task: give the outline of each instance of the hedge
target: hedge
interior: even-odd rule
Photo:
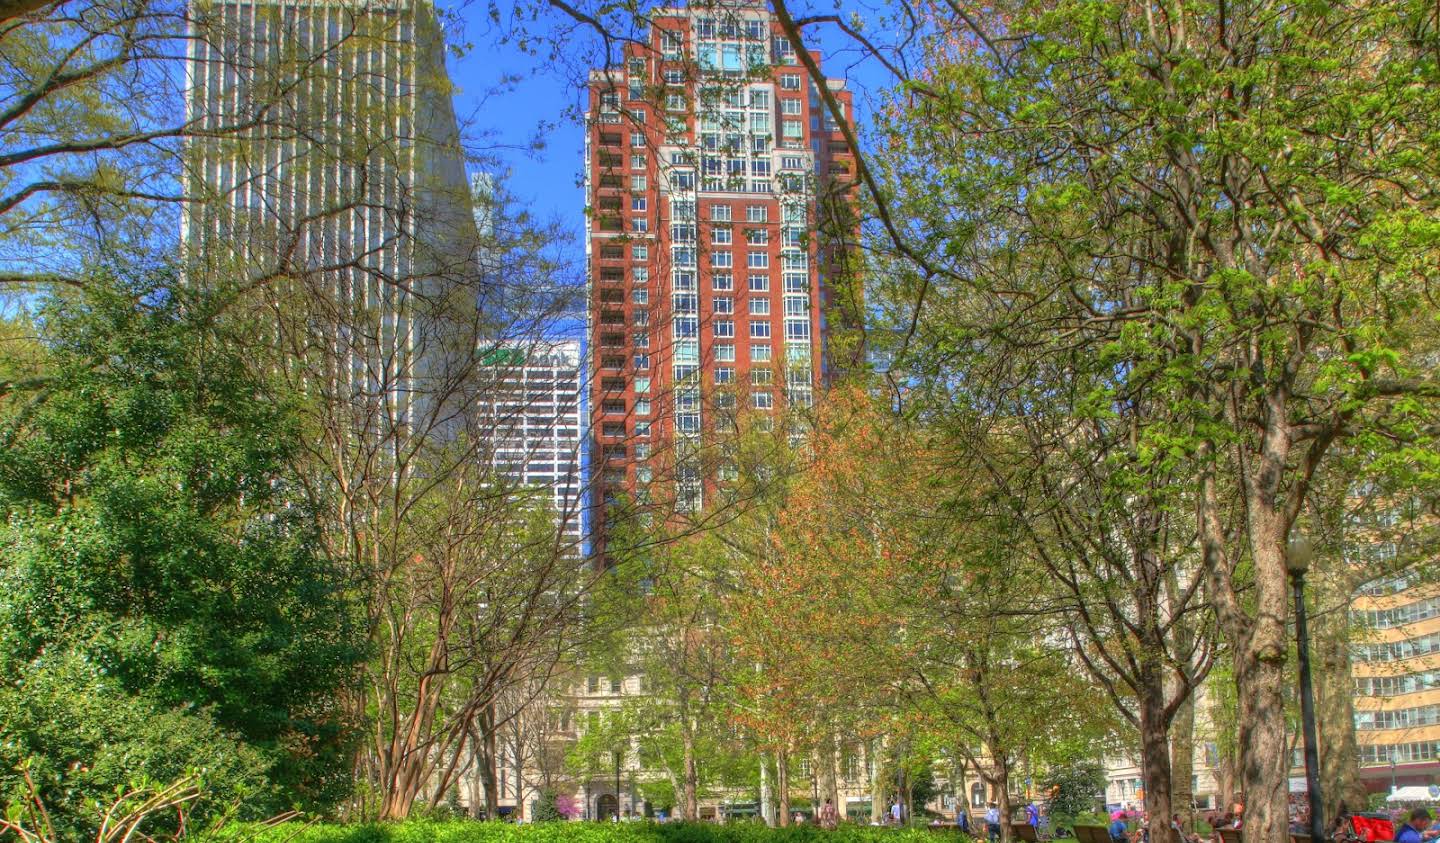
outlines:
[[[772,829],[755,822],[723,824],[673,822],[662,824],[643,822],[613,823],[561,822],[520,825],[496,822],[460,821],[410,821],[401,823],[337,825],[331,824],[288,824],[269,829],[259,829],[254,826],[234,826],[206,839],[206,843],[966,843],[969,838],[955,831],[933,831],[925,828],[895,829],[844,824],[833,832],[809,825]]]

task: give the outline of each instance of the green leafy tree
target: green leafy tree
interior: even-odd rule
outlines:
[[[287,494],[294,425],[290,407],[267,400],[229,338],[208,322],[204,299],[174,288],[171,276],[159,271],[136,278],[100,277],[80,297],[51,299],[40,309],[39,334],[46,350],[42,377],[5,397],[0,464],[0,677],[0,709],[4,709],[0,780],[7,800],[18,796],[14,769],[29,760],[42,797],[57,814],[81,823],[83,804],[139,775],[162,781],[197,767],[221,796],[246,798],[245,810],[260,814],[293,805],[322,809],[347,792],[347,724],[333,700],[363,654],[354,645],[355,618],[342,580],[320,553],[310,514]]]
[[[1053,396],[1090,409],[1047,443],[1058,452],[1090,434],[1089,427],[1128,418],[1128,484],[1111,487],[1108,504],[1155,499],[1168,516],[1160,534],[1194,549],[1193,568],[1209,602],[1234,670],[1246,840],[1279,843],[1286,835],[1287,543],[1303,518],[1313,482],[1341,444],[1360,445],[1368,457],[1360,472],[1435,477],[1433,423],[1440,387],[1416,337],[1432,332],[1437,200],[1435,15],[1432,7],[1407,0],[1353,4],[1018,2],[989,7],[982,19],[952,5],[927,43],[927,79],[912,79],[886,115],[883,188],[875,192],[890,252],[904,258],[876,276],[892,320],[882,358],[933,389],[936,407],[960,400],[1001,427],[1018,412],[1043,412]],[[1092,465],[1078,463],[1020,513],[1027,520],[1094,506],[1070,490],[1085,474],[1119,468],[1104,454]],[[1045,401],[995,409],[1013,397],[1006,383]],[[1168,759],[1146,752],[1146,780],[1164,773]],[[1097,547],[1121,536],[1099,528],[1080,536]],[[1168,475],[1174,494],[1153,494]],[[991,372],[1009,369],[997,388]]]

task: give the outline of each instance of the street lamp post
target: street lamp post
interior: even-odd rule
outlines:
[[[620,817],[621,789],[621,752],[617,750],[615,754],[615,818],[618,823]]]
[[[1291,544],[1287,550],[1286,563],[1291,579],[1295,605],[1300,694],[1304,737],[1304,757],[1310,818],[1310,833],[1313,841],[1320,842],[1324,837],[1322,798],[1318,766],[1318,749],[1311,672],[1309,659],[1306,609],[1304,599],[1304,577],[1314,553],[1308,541],[1300,539]]]
[[[1391,786],[1390,793],[1393,794],[1397,791],[1396,769],[1399,758],[1399,751],[1392,749],[1389,756],[1389,765],[1391,776]]]

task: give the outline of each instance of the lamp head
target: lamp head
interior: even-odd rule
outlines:
[[[1307,572],[1313,557],[1313,548],[1310,542],[1303,537],[1296,539],[1289,544],[1286,555],[1286,569],[1293,576],[1302,576]]]

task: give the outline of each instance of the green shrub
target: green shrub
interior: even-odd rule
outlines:
[[[300,830],[294,824],[257,832],[253,826],[235,826],[207,839],[205,843],[419,843],[961,843],[970,839],[956,832],[937,832],[922,828],[901,830],[845,824],[831,833],[810,824],[775,830],[758,823],[735,823],[724,825],[701,823],[612,823],[556,822],[521,825],[493,822],[464,821],[446,822],[412,821],[397,824],[313,825]]]

